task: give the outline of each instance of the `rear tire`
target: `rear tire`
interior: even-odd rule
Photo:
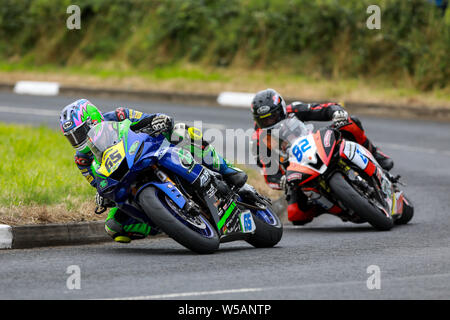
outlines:
[[[267,248],[275,246],[282,238],[283,230],[283,226],[278,216],[275,214],[270,206],[267,206],[267,211],[268,209],[275,220],[273,224],[269,224],[252,212],[252,216],[255,223],[256,227],[255,233],[251,235],[247,242],[257,248]]]
[[[183,246],[197,253],[204,254],[214,253],[218,248],[220,243],[218,235],[215,229],[205,217],[203,221],[212,232],[212,237],[206,237],[188,227],[175,217],[173,213],[167,208],[168,204],[163,205],[162,201],[166,201],[166,197],[158,197],[159,189],[152,187],[147,187],[140,193],[139,198],[140,203],[144,211],[159,228],[170,237]]]
[[[375,207],[365,198],[358,193],[347,181],[341,173],[338,172],[333,175],[329,181],[329,185],[332,191],[343,204],[347,208],[353,211],[361,218],[369,223],[376,229],[382,231],[389,231],[393,226],[394,222],[391,216],[386,216],[380,209]]]

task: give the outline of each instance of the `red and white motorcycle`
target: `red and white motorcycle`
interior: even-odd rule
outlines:
[[[399,188],[399,177],[395,177],[383,170],[369,151],[358,143],[342,139],[340,131],[332,127],[324,128],[314,131],[312,125],[308,126],[293,116],[282,121],[265,133],[271,140],[272,148],[277,141],[279,146],[272,149],[285,165],[287,183],[298,185],[308,198],[309,204],[319,206],[321,210],[337,215],[343,220],[358,223],[367,222],[379,230],[390,230],[394,224],[406,224],[412,219],[414,212],[413,205]]]

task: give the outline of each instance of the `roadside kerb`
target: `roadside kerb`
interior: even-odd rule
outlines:
[[[94,243],[108,242],[112,241],[111,237],[105,232],[103,221],[96,221],[92,222],[87,222],[60,224],[44,224],[17,226],[0,225],[0,249],[20,249],[40,247],[68,245],[76,245]],[[284,200],[279,199],[273,202],[273,209],[280,218],[285,222],[285,212],[286,208]],[[164,233],[156,236],[150,236],[149,238],[167,237]]]

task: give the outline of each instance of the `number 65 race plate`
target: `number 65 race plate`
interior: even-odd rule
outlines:
[[[255,231],[256,227],[255,222],[254,224],[253,218],[251,212],[247,210],[247,211],[242,212],[240,216],[240,221],[241,229],[243,233],[250,233]]]

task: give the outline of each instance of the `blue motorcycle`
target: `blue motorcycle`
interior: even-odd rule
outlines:
[[[220,174],[208,169],[195,161],[189,152],[171,143],[161,134],[155,136],[147,133],[134,132],[130,129],[131,121],[125,120],[121,122],[102,122],[91,128],[88,134],[88,144],[95,158],[92,166],[97,185],[98,194],[111,200],[124,212],[139,221],[144,222],[153,228],[160,230],[185,247],[197,253],[212,253],[218,249],[220,243],[243,239],[255,247],[272,247],[280,241],[283,231],[282,223],[271,207],[270,200],[260,194],[251,186],[246,184],[238,190],[233,187],[223,187],[224,182]],[[201,195],[193,186],[204,185],[211,187]]]

